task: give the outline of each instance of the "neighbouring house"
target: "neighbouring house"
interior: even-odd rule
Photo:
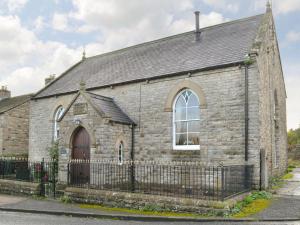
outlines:
[[[83,57],[81,61],[74,65],[36,94],[31,101],[29,155],[31,160],[49,159],[49,148],[55,140],[59,142],[59,178],[62,183],[67,179],[67,164],[70,159],[95,160],[116,160],[120,163],[125,160],[152,161],[174,161],[201,162],[209,164],[254,164],[254,182],[267,188],[269,177],[284,173],[287,166],[286,97],[284,80],[274,22],[269,4],[266,13],[201,29],[199,27],[199,14],[196,12],[196,30],[176,35],[91,57]]]
[[[11,97],[11,93],[6,87],[2,86],[0,90],[0,156],[28,156],[29,134],[29,121],[30,99],[33,95],[26,95]]]

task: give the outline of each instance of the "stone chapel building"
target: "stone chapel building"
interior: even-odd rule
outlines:
[[[260,179],[267,187],[269,177],[283,173],[287,166],[286,97],[284,80],[274,22],[270,6],[264,14],[199,29],[199,14],[196,12],[196,30],[176,35],[91,57],[85,57],[36,94],[31,101],[29,155],[31,160],[49,159],[48,149],[54,141],[59,141],[60,149],[61,180],[66,167],[66,162],[71,159],[91,159],[116,160],[120,162],[124,160],[197,161],[214,164],[255,164],[255,180],[258,184]]]

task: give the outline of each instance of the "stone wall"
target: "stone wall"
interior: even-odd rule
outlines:
[[[56,111],[59,106],[63,106],[65,109],[71,101],[75,95],[65,95],[41,100],[32,100],[30,104],[30,122],[29,137],[30,135],[29,144],[29,154],[30,160],[39,161],[43,158],[45,158],[45,160],[49,160],[50,158],[48,149],[51,147],[53,141],[54,131],[54,115]]]
[[[122,141],[124,145],[124,160],[130,160],[131,140],[131,126],[112,122],[110,122],[106,119],[101,117],[81,94],[73,103],[59,124],[61,132],[61,139],[59,140],[60,150],[60,182],[67,182],[67,164],[70,159],[72,159],[72,136],[78,127],[84,127],[90,135],[91,145],[90,160],[103,160],[116,161],[118,158],[118,144]],[[87,104],[87,112],[80,115],[74,115],[74,105],[79,104]],[[75,124],[75,120],[80,121],[80,124]]]
[[[0,145],[1,143],[0,155],[24,155],[28,154],[29,136],[29,101],[12,109],[6,112],[1,115],[1,126],[0,130],[1,138]]]
[[[136,160],[192,160],[215,163],[213,162],[244,163],[244,69],[237,67],[228,68],[198,73],[195,74],[151,81],[94,90],[94,93],[114,98],[114,99],[124,112],[136,122],[137,126],[135,129],[135,154]],[[165,105],[169,92],[171,92],[173,87],[186,80],[190,81],[198,85],[202,89],[206,99],[206,107],[201,109],[200,150],[195,151],[173,150],[172,147],[172,112],[165,111]],[[51,144],[53,129],[53,114],[60,101],[63,102],[65,106],[72,101],[73,95],[66,95],[55,98],[48,98],[32,101],[31,126],[30,132],[31,136],[30,141],[30,157],[35,159],[47,156],[47,154],[44,149]],[[103,131],[99,131],[99,136],[96,138],[100,138]],[[102,136],[103,140],[107,139],[107,137]]]
[[[25,182],[12,180],[6,180],[0,179],[0,193],[7,194],[32,195],[36,195],[36,196],[40,194],[40,184],[38,183]]]
[[[300,160],[300,145],[298,144],[295,149],[291,150],[293,151],[288,152],[288,159],[295,160]]]
[[[105,191],[95,190],[91,189],[73,188],[70,187],[65,189],[65,195],[73,201],[81,203],[90,204],[99,204],[110,207],[117,207],[135,209],[141,209],[147,207],[158,207],[162,209],[160,210],[179,212],[206,213],[218,213],[222,216],[224,212],[225,213],[239,201],[243,199],[248,193],[243,194],[232,199],[221,202],[222,201],[210,201],[197,199],[185,198],[179,198],[162,196],[154,195],[149,195],[133,193],[128,193]]]
[[[273,18],[271,13],[266,14],[255,43],[253,51],[255,51],[258,55],[256,58],[259,75],[259,112],[260,148],[261,151],[265,152],[265,157],[263,160],[266,164],[266,170],[264,171],[267,184],[269,177],[280,175],[284,173],[287,167],[287,139],[286,116],[286,93],[281,63]]]

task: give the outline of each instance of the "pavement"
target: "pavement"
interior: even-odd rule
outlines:
[[[293,178],[288,180],[287,181],[284,186],[277,191],[277,194],[281,196],[300,196],[300,168],[295,168],[292,173],[293,173]]]
[[[241,222],[223,221],[219,221],[195,222],[191,221],[187,222],[181,222],[173,221],[169,222],[163,221],[147,221],[143,222],[137,221],[132,221],[112,220],[92,218],[79,218],[62,216],[58,216],[39,214],[22,213],[12,212],[6,212],[0,211],[0,225],[22,225],[26,224],[31,225],[142,225],[140,224],[147,225],[200,225],[198,224],[205,225],[299,225],[299,222],[292,221],[282,222]]]
[[[276,195],[275,195],[271,205],[268,208],[253,217],[260,219],[261,220],[262,220],[270,218],[277,219],[287,218],[288,219],[296,218],[300,219],[300,168],[295,168],[292,173],[293,174],[293,178],[286,181],[282,188],[276,191]]]
[[[122,212],[100,210],[98,209],[81,209],[79,204],[65,204],[56,200],[42,200],[23,197],[4,195],[0,195],[0,212],[36,214],[42,215],[69,216],[79,218],[95,218],[119,220],[126,221],[161,222],[206,222],[221,222],[225,224],[230,221],[235,223],[248,221],[254,223],[254,221],[281,221],[281,225],[285,221],[297,221],[300,225],[300,168],[296,168],[293,172],[293,179],[287,181],[285,185],[278,192],[270,207],[250,218],[240,219],[207,218],[181,217],[167,217],[155,216],[141,215]]]

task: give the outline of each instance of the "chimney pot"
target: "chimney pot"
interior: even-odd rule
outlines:
[[[196,41],[199,41],[200,39],[200,18],[199,20],[200,12],[198,11],[193,12],[195,13],[195,27]]]
[[[55,74],[50,75],[49,77],[45,78],[45,86],[49,84],[53,81],[54,81],[56,77]]]

